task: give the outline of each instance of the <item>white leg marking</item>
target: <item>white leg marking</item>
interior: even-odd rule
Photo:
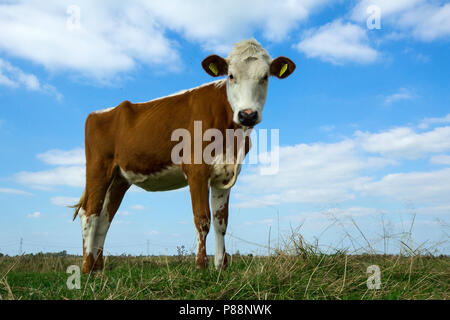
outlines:
[[[79,212],[81,222],[83,239],[84,241],[85,251],[86,255],[93,254],[95,259],[99,253],[99,250],[103,248],[106,235],[110,225],[108,212],[107,208],[109,204],[109,197],[110,193],[108,188],[100,215],[93,214],[88,217],[87,218],[85,210],[81,208]]]
[[[87,242],[90,237],[90,235],[91,229],[90,224],[86,216],[86,211],[82,208],[80,208],[78,215],[79,215],[81,224],[82,231],[82,235],[84,242],[84,249],[86,248]]]
[[[214,229],[215,233],[215,254],[214,263],[217,270],[222,266],[225,253],[225,249],[224,236],[226,231],[227,225],[224,218],[219,214],[217,215],[215,214],[224,209],[227,203],[230,189],[224,190],[212,188],[211,206],[212,208]]]
[[[205,231],[209,229],[209,224],[207,223],[205,223],[199,226],[201,228],[197,229],[198,241],[198,248],[200,247],[200,243],[202,242],[206,242],[206,238],[208,233],[208,231]]]
[[[103,248],[107,232],[109,228],[110,224],[109,217],[109,213],[107,209],[109,205],[110,201],[110,190],[111,186],[110,185],[106,194],[101,213],[99,217],[98,216],[98,221],[95,239],[94,244],[95,242],[95,248],[98,250]]]

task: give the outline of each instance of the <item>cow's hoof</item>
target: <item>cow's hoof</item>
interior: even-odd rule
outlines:
[[[88,274],[93,271],[95,266],[95,262],[92,254],[86,255],[88,256],[83,257],[82,272],[82,273],[87,274]]]
[[[223,270],[227,269],[228,265],[228,256],[225,252],[225,254],[222,261],[216,264],[215,263],[215,267],[217,271],[222,270]]]
[[[199,257],[201,258],[197,258],[196,262],[197,268],[201,269],[202,270],[206,269],[208,266],[208,261],[207,257]]]
[[[93,269],[93,271],[99,271],[103,270],[104,266],[104,263],[103,256],[100,256],[95,262]]]

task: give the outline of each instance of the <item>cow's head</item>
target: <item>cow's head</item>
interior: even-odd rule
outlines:
[[[267,95],[268,81],[269,76],[275,76],[278,78],[283,79],[292,74],[296,67],[294,62],[285,57],[279,57],[273,60],[266,51],[256,40],[252,39],[237,43],[232,51],[226,59],[216,55],[209,56],[202,61],[202,66],[207,73],[214,77],[227,75],[226,83],[227,95],[229,103],[234,112],[233,121],[237,124],[243,126],[253,126],[262,121],[262,113]]]

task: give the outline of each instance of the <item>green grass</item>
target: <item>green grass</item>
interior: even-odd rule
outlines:
[[[193,256],[167,256],[141,257],[107,256],[104,272],[81,276],[81,290],[67,290],[66,282],[69,275],[65,272],[69,265],[81,265],[81,256],[29,255],[10,257],[0,257],[0,299],[449,299],[449,276],[450,256],[428,256],[414,255],[408,256],[367,254],[361,255],[349,255],[345,253],[325,254],[303,248],[299,250],[288,250],[269,256],[246,256],[234,255],[229,258],[230,264],[228,269],[219,272],[214,269],[211,256],[209,269],[199,271],[195,266]],[[379,265],[381,272],[381,290],[367,289],[367,269],[368,265]]]

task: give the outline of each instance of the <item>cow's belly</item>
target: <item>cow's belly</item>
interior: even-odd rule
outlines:
[[[182,188],[188,185],[186,177],[180,166],[173,165],[165,168],[158,172],[147,175],[130,171],[126,171],[121,168],[121,174],[130,184],[134,184],[148,191],[165,191],[177,189]]]

